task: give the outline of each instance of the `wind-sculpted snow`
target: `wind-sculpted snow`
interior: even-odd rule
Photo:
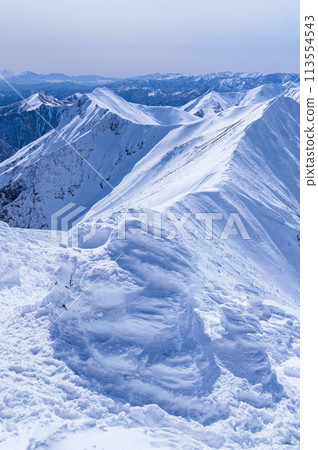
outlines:
[[[53,325],[52,334],[56,356],[66,361],[77,374],[84,376],[97,391],[133,405],[157,404],[167,412],[194,419],[205,425],[227,417],[228,413],[219,408],[213,395],[215,382],[221,377],[220,363],[238,378],[247,379],[256,389],[258,401],[273,404],[282,398],[283,386],[279,383],[268,358],[268,348],[259,336],[262,332],[258,321],[264,310],[262,303],[270,291],[255,279],[257,275],[251,269],[256,262],[245,255],[245,246],[240,251],[238,242],[232,247],[204,241],[199,236],[187,244],[178,239],[172,241],[166,240],[170,230],[168,224],[163,230],[163,238],[156,241],[152,235],[135,235],[138,219],[126,222],[127,234],[125,240],[118,239],[116,227],[109,233],[106,243],[97,250],[94,262],[76,264],[68,269],[73,272],[72,283],[83,290],[92,280],[97,279],[94,289],[86,295],[82,302],[75,305],[71,312]],[[77,287],[71,292],[65,292],[61,275],[57,274],[57,286],[41,305],[50,311],[52,322],[56,319],[61,302],[69,305],[80,292]],[[202,261],[203,278],[192,267],[197,264],[198,248],[204,255],[213,255],[212,261]],[[245,293],[257,299],[259,312],[240,304]],[[193,237],[198,224],[194,222],[188,226]],[[116,262],[116,267],[107,270],[108,259]],[[212,288],[206,283],[206,279],[214,279]],[[240,271],[241,264],[245,267],[245,274]],[[212,203],[207,198],[204,204]]]
[[[3,368],[6,392],[0,405],[0,417],[4,420],[3,442],[6,448],[16,448],[11,424],[16,423],[18,436],[23,428],[27,448],[125,448],[123,440],[139,448],[299,448],[299,104],[297,86],[287,82],[282,88],[274,83],[237,92],[210,92],[179,109],[131,104],[106,89],[83,95],[63,115],[55,133],[52,131],[19,151],[1,165],[2,219],[11,224],[31,228],[50,227],[50,215],[70,202],[85,206],[87,212],[73,231],[78,233],[76,247],[53,241],[49,230],[19,229],[0,223],[3,239],[2,255],[9,270],[0,270],[0,294],[3,295],[4,310],[2,313],[10,325],[3,333],[4,350],[10,365]],[[111,189],[77,154],[72,147],[79,151],[116,189]],[[217,215],[211,230],[204,219],[212,213]],[[9,418],[1,405],[10,410]]]
[[[213,390],[213,386],[221,372],[215,361],[213,345],[205,333],[202,320],[195,311],[194,295],[190,282],[192,273],[170,243],[155,242],[150,236],[136,238],[133,234],[123,241],[116,242],[112,234],[106,250],[100,252],[93,267],[89,262],[74,270],[73,283],[86,273],[80,283],[85,283],[94,278],[100,276],[93,289],[81,304],[75,306],[70,316],[56,324],[52,330],[57,357],[65,360],[75,372],[88,378],[92,387],[98,391],[133,405],[157,404],[169,412],[195,418],[204,424],[215,420],[216,413],[208,397]],[[56,313],[56,300],[70,302],[76,290],[66,299],[58,286],[44,301],[43,305],[52,310],[52,318]],[[117,267],[104,273],[104,265],[109,257],[114,261],[122,252],[123,256],[117,262]],[[85,323],[75,317],[86,316]]]

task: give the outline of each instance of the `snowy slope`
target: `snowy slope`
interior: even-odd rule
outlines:
[[[49,226],[49,215],[70,201],[87,207],[88,211],[77,227],[81,238],[93,230],[93,237],[77,247],[65,247],[54,241],[49,231],[13,229],[3,223],[0,228],[3,237],[2,256],[5,265],[0,274],[0,294],[3,298],[3,319],[8,325],[3,331],[4,359],[2,375],[7,387],[3,394],[1,416],[4,421],[2,448],[16,448],[18,437],[24,435],[22,448],[139,448],[263,448],[299,448],[298,386],[299,332],[298,314],[299,210],[299,108],[295,87],[259,87],[236,94],[216,94],[212,92],[181,109],[129,104],[108,90],[100,89],[82,97],[63,116],[58,127],[59,135],[50,133],[20,151],[1,166],[2,201],[6,203],[1,214],[10,225],[37,227]],[[248,235],[230,234],[224,238],[225,225],[231,213],[238,214]],[[204,213],[222,213],[222,219],[215,220],[212,239],[206,239],[204,222],[197,216]],[[115,187],[114,191],[63,141],[63,137],[87,158]],[[149,219],[148,233],[140,232],[140,211]],[[181,232],[173,226],[172,218],[187,219]],[[126,238],[118,237],[118,229],[125,224]],[[134,213],[125,223],[123,213]],[[204,116],[194,115],[199,109],[204,109]]]
[[[287,82],[281,85],[273,84],[269,84],[258,86],[252,89],[243,89],[236,91],[219,92],[212,90],[191,101],[181,108],[202,118],[205,114],[216,115],[222,111],[234,106],[243,106],[245,105],[259,103],[279,96],[290,97],[299,102],[299,86],[295,83],[291,82]]]

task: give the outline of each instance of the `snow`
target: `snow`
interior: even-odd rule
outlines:
[[[134,123],[146,125],[156,125],[173,126],[193,122],[196,118],[180,109],[171,107],[157,107],[147,106],[129,103],[109,89],[105,88],[96,88],[91,94],[87,94],[87,96],[92,102],[100,107],[100,108],[108,110],[124,119]]]
[[[32,111],[39,108],[43,105],[47,105],[53,107],[59,106],[63,106],[65,103],[65,101],[62,101],[50,95],[40,94],[41,93],[36,93],[32,95],[27,99],[23,101],[20,107],[22,111]]]
[[[61,116],[66,110],[77,99],[76,95],[60,100],[52,96],[41,93],[36,93],[25,99],[6,106],[0,106],[0,162],[8,158],[21,148],[45,134],[53,128],[57,126]]]
[[[299,225],[299,109],[295,86],[276,87],[261,86],[245,92],[209,93],[182,108],[145,106],[129,103],[103,87],[79,97],[62,117],[56,132],[52,131],[23,148],[0,165],[3,207],[0,221],[1,247],[0,286],[2,333],[0,416],[3,421],[0,448],[8,449],[169,448],[203,449],[210,448],[299,448],[299,335],[298,278],[299,248],[297,236]],[[77,246],[60,244],[45,227],[50,227],[50,214],[71,201],[88,211],[77,226],[81,238],[94,228],[94,237]],[[232,212],[238,213],[251,239],[244,239],[238,234],[221,239],[227,219]],[[205,239],[205,227],[197,214],[222,213],[222,219],[214,221],[214,239]],[[111,189],[62,139],[71,143],[116,189]],[[180,220],[186,214],[187,239],[173,230],[172,215]],[[136,214],[125,222],[126,239],[118,237],[119,211]],[[150,218],[149,232],[136,231],[140,211]],[[162,217],[161,239],[154,218],[157,213]],[[194,115],[199,109],[205,110],[202,118]]]
[[[183,106],[184,110],[202,117],[203,115],[216,116],[222,111],[234,106],[242,106],[260,103],[268,100],[277,98],[281,96],[292,97],[294,100],[299,102],[299,86],[292,82],[288,82],[283,84],[268,84],[259,86],[248,90],[244,89],[237,91],[219,92],[212,90],[199,97]]]

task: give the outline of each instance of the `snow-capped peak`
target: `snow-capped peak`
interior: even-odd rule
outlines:
[[[40,108],[41,106],[46,105],[44,106],[55,107],[64,106],[68,102],[65,100],[61,100],[51,95],[47,94],[39,93],[35,93],[26,99],[21,101],[20,108],[23,111],[29,111]]]
[[[98,106],[103,109],[108,110],[122,118],[136,124],[151,125],[157,125],[174,126],[180,124],[188,123],[197,120],[197,118],[183,110],[171,107],[147,106],[128,102],[108,88],[97,88],[91,93],[87,94],[83,98],[87,97],[93,104]]]

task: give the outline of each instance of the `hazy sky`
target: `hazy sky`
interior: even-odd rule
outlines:
[[[108,76],[127,76],[158,72],[176,72],[197,74],[218,71],[258,71],[262,72],[287,71],[299,72],[299,30],[299,0],[103,0],[1,0],[0,52],[0,69],[9,69],[19,72],[26,70],[44,73],[51,72],[63,72],[71,74],[98,74]]]

